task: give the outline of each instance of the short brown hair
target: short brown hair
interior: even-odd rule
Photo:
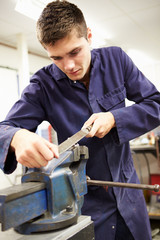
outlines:
[[[56,41],[57,41],[65,37],[75,28],[79,37],[85,37],[87,40],[87,29],[86,22],[83,15],[82,11],[75,5],[67,1],[63,1],[57,0],[50,3],[45,7],[40,16],[37,22],[37,35],[38,39],[43,46],[48,45],[54,45]]]

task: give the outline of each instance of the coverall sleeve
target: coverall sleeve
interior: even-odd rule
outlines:
[[[135,65],[125,52],[121,51],[121,57],[120,55],[121,60],[120,60],[123,72],[124,78],[124,85],[126,89],[126,95],[128,99],[136,103],[130,106],[117,109],[111,111],[115,118],[118,136],[119,144],[121,144],[131,140],[159,126],[160,124],[160,94],[156,88],[143,74]]]
[[[34,132],[36,131],[38,125],[44,120],[45,120],[45,111],[44,111],[42,102],[43,100],[43,94],[40,87],[37,83],[33,82],[32,83],[26,87],[26,88],[23,92],[20,100],[15,103],[9,112],[5,120],[6,121],[1,122],[0,125],[0,167],[4,173],[9,174],[13,172],[16,169],[17,163],[14,153],[10,153],[9,151],[10,143],[14,135],[18,130],[23,128],[31,131]]]
[[[10,143],[14,135],[19,129],[14,127],[5,125],[1,125],[0,128],[0,168],[7,174],[11,173],[15,170],[17,166],[17,162],[14,153],[9,153],[9,151]]]

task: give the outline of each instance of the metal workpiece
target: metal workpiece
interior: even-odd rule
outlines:
[[[72,147],[77,143],[89,133],[92,128],[92,124],[91,126],[89,126],[85,128],[83,128],[79,131],[73,135],[63,142],[58,146],[59,154],[65,153],[64,152]]]
[[[67,227],[77,222],[78,216],[81,216],[81,208],[83,204],[83,200],[84,196],[87,192],[86,173],[86,163],[88,155],[88,148],[77,145],[72,148],[72,149],[61,154],[59,159],[55,159],[51,160],[46,168],[36,169],[38,168],[29,169],[22,178],[22,184],[19,186],[12,187],[13,192],[10,197],[9,195],[0,193],[0,220],[2,224],[2,232],[12,227],[14,227],[19,233],[28,234],[35,232],[40,232],[54,230]],[[61,164],[57,164],[58,161],[61,162]],[[10,199],[9,203],[7,199]]]

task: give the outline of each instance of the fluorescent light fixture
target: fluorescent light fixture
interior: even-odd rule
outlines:
[[[17,3],[15,9],[18,12],[36,21],[37,21],[42,11],[47,4],[53,0],[17,0]],[[96,25],[96,28],[92,20],[89,19],[87,22],[89,27],[91,27],[92,33],[93,33],[92,48],[96,48],[98,47],[105,46],[106,45],[106,41],[111,39],[111,38],[110,34],[106,33],[106,30],[102,29],[101,26]]]
[[[32,19],[37,21],[44,7],[50,2],[52,1],[50,0],[51,1],[45,0],[18,0],[15,8],[16,11]]]

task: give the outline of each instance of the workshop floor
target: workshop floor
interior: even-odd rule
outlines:
[[[152,233],[152,240],[160,240],[160,220],[151,220],[150,218]]]
[[[158,195],[153,194],[155,195],[151,195],[150,202],[147,206],[148,211],[150,220],[151,227],[152,233],[152,239],[155,240],[160,240],[160,200],[158,203],[157,199],[160,199],[156,196]]]
[[[160,240],[160,234],[156,235],[156,236],[151,239],[153,240]]]

